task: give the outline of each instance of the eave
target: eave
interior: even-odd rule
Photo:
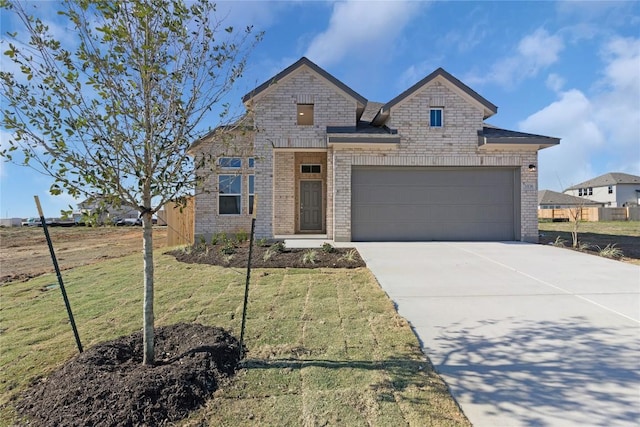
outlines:
[[[478,131],[478,148],[482,151],[536,151],[554,146],[560,144],[560,138],[531,134],[507,130],[488,126],[484,126],[482,130]]]

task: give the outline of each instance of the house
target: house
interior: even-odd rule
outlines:
[[[581,197],[577,197],[549,190],[542,190],[538,192],[538,209],[567,209],[579,207],[603,207],[605,203],[598,202]]]
[[[264,238],[317,235],[338,241],[483,240],[536,242],[538,237],[537,208],[537,150],[557,145],[560,139],[497,128],[483,122],[497,113],[497,107],[440,67],[387,103],[372,103],[305,57],[296,62],[245,95],[243,101],[247,109],[247,125],[220,140],[214,131],[193,145],[191,152],[197,161],[207,158],[217,158],[214,173],[207,175],[209,168],[199,170],[202,186],[196,194],[195,235],[207,238],[217,232],[249,230],[253,198],[257,197],[256,236]],[[235,154],[230,151],[235,146],[239,147]]]
[[[96,221],[100,224],[104,223],[113,222],[118,219],[135,218],[139,218],[139,211],[136,209],[129,206],[115,206],[111,204],[102,196],[97,195],[95,196],[91,196],[78,204],[78,208],[79,214],[77,218],[78,222],[82,220],[82,215],[97,215]],[[74,218],[76,215],[74,212]]]
[[[605,174],[570,187],[564,190],[565,194],[581,197],[587,197],[592,200],[604,203],[608,206],[613,207],[619,207],[638,206],[640,203],[640,176],[623,173],[618,173],[614,172]]]

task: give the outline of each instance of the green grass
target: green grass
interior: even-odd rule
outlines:
[[[422,355],[417,340],[406,321],[397,315],[391,302],[367,269],[345,270],[274,269],[253,271],[245,337],[249,352],[243,366],[231,384],[218,391],[208,404],[180,425],[276,425],[281,426],[320,425],[378,426],[469,425],[451,398],[446,387]],[[11,283],[0,288],[0,426],[16,423],[13,402],[31,381],[50,373],[77,353],[59,289],[44,289],[57,281],[54,275],[46,275],[21,283]],[[63,274],[83,345],[87,348],[98,343],[131,333],[141,328],[142,264],[139,254],[74,269]],[[225,327],[239,336],[245,271],[204,265],[182,264],[168,256],[158,255],[156,262],[156,326],[185,321]]]
[[[579,223],[579,233],[587,233],[611,235],[640,237],[640,221],[611,221],[589,222],[584,221]],[[554,231],[569,232],[573,229],[573,224],[569,222],[555,222],[539,221],[539,229],[542,231]]]

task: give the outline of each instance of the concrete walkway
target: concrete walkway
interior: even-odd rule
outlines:
[[[424,243],[359,243],[355,244],[385,291],[396,302],[399,313],[410,322],[422,342],[423,348],[474,426],[640,426],[640,267],[555,247],[520,243],[458,243],[428,242]]]

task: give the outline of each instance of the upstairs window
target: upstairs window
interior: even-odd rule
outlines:
[[[250,168],[254,168],[255,164],[255,158],[251,157],[249,157],[248,160],[248,167]]]
[[[314,125],[314,104],[297,104],[297,125]]]
[[[613,194],[613,186],[608,186],[608,194]]]
[[[437,127],[435,128],[443,127],[443,108],[431,108],[430,110],[430,114],[429,121],[430,127]]]
[[[588,189],[588,195],[593,195],[593,189],[594,188],[590,187]]]
[[[238,157],[221,157],[218,161],[218,165],[222,168],[236,169],[240,169],[242,165],[242,159]]]

